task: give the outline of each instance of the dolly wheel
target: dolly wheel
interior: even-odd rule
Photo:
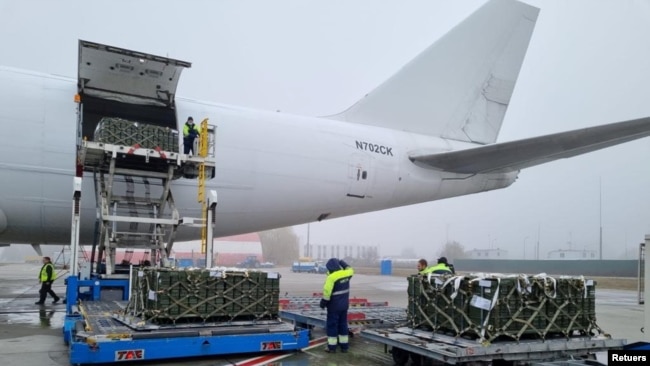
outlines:
[[[400,366],[404,365],[408,362],[409,358],[409,352],[399,348],[393,347],[391,351],[393,360],[394,361],[396,365]]]
[[[410,357],[414,366],[422,366],[423,364],[423,358],[421,355],[414,353],[410,353]]]

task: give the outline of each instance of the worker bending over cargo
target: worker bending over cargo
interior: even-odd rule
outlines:
[[[347,319],[347,314],[349,306],[349,302],[350,280],[354,273],[353,269],[343,260],[332,258],[327,261],[326,266],[328,273],[323,289],[323,297],[320,302],[320,307],[323,309],[327,308],[327,318],[326,322],[327,340],[328,345],[325,351],[330,353],[334,353],[339,345],[343,353],[347,352],[349,348],[349,331]]]
[[[440,257],[437,262],[437,264],[433,266],[427,267],[427,262],[425,259],[421,259],[418,263],[418,267],[419,274],[424,275],[431,273],[436,274],[455,274],[454,267],[448,263],[446,257]]]

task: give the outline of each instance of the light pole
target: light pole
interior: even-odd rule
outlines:
[[[526,240],[530,237],[526,236],[524,239],[523,244],[523,250],[524,256],[523,254],[524,261],[526,258]]]
[[[308,223],[307,226],[307,235],[306,252],[305,257],[311,257],[310,238],[310,223]]]
[[[599,179],[599,223],[600,227],[599,234],[599,259],[602,260],[603,258],[603,252],[602,231],[602,181],[600,176]]]

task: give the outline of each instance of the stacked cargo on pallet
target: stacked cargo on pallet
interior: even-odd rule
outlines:
[[[581,277],[554,277],[543,275],[530,276],[526,275],[507,275],[486,275],[455,276],[437,275],[425,276],[415,275],[408,277],[408,322],[412,328],[424,329],[449,335],[489,341],[508,339],[512,340],[529,339],[548,339],[556,337],[571,337],[577,335],[596,335],[603,332],[596,324],[595,307],[595,282]]]
[[[144,321],[156,324],[166,324],[274,320],[279,316],[279,274],[259,271],[248,271],[228,269],[188,269],[142,268],[133,276],[131,298],[126,310],[128,315],[138,317]]]
[[[130,146],[137,146],[148,149],[158,149],[171,152],[178,153],[179,149],[179,138],[178,131],[170,128],[147,124],[115,117],[104,117],[99,122],[94,133],[94,141],[117,145]]]

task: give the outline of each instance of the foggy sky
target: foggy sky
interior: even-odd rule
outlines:
[[[329,115],[344,110],[387,78],[485,1],[285,1],[88,1],[0,0],[0,64],[72,77],[76,77],[79,38],[193,62],[192,68],[184,72],[177,92],[180,96],[248,107],[308,115]],[[314,244],[344,244],[379,245],[383,254],[400,253],[400,247],[414,247],[420,256],[433,257],[446,240],[456,240],[468,248],[506,248],[514,258],[531,257],[535,243],[540,242],[540,255],[557,248],[598,249],[601,222],[605,258],[617,258],[627,250],[632,253],[650,230],[650,138],[523,170],[512,187],[501,190],[310,224],[310,242]],[[499,142],[650,116],[650,1],[535,1],[524,1],[542,9],[499,138]],[[295,228],[304,243],[307,236],[306,224]]]

